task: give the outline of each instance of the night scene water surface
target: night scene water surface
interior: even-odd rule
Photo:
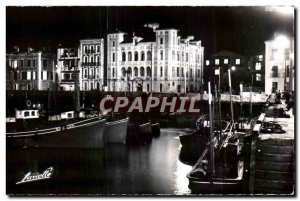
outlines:
[[[27,195],[30,194],[55,195],[59,194],[104,195],[187,195],[191,194],[186,176],[192,167],[183,163],[179,160],[179,156],[181,147],[178,135],[188,132],[188,130],[178,129],[161,129],[160,137],[154,138],[149,142],[136,145],[124,144],[107,144],[104,149],[49,149],[44,148],[12,149],[7,149],[7,194]],[[49,167],[53,167],[54,171],[50,179],[42,180],[19,184],[15,184],[23,178],[29,172],[33,173],[37,172],[42,173]]]

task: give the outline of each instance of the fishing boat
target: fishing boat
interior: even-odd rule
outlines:
[[[242,151],[242,144],[239,140],[239,136],[232,133],[224,133],[225,139],[220,143],[215,136],[212,143],[208,142],[202,154],[195,165],[193,166],[192,171],[187,174],[187,178],[189,179],[189,187],[193,193],[208,194],[236,194],[242,192],[243,172],[243,159],[241,149]],[[214,147],[213,148],[213,155],[212,153],[213,162],[210,162],[211,158],[211,154],[209,151],[210,146]],[[215,167],[209,167],[213,165]]]
[[[99,117],[75,121],[60,121],[58,125],[44,128],[24,131],[18,132],[6,132],[7,146],[10,147],[21,147],[25,148],[30,147],[42,147],[65,148],[103,148],[104,144],[103,136],[105,127],[106,120]],[[27,119],[30,120],[30,116],[26,116]],[[26,109],[23,114],[27,114]],[[22,121],[27,122],[23,118]]]
[[[192,191],[192,193],[209,194],[238,194],[242,193],[243,189],[244,159],[242,150],[245,133],[249,131],[236,131],[235,128],[237,124],[234,121],[233,108],[231,96],[231,85],[230,70],[228,70],[229,80],[230,99],[231,119],[229,128],[223,130],[219,126],[219,133],[215,134],[214,130],[213,113],[214,113],[210,82],[208,83],[209,99],[209,134],[208,141],[203,152],[194,166],[191,171],[186,175],[189,180],[189,187]],[[219,106],[219,116],[221,116],[221,111]]]

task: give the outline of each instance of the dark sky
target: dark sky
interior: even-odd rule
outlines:
[[[37,50],[47,46],[51,51],[55,52],[57,45],[62,44],[68,46],[72,46],[77,44],[79,39],[105,37],[107,32],[113,32],[117,29],[125,32],[132,31],[136,28],[148,22],[158,22],[164,27],[172,27],[180,30],[179,34],[183,37],[190,35],[194,35],[196,40],[202,40],[205,51],[205,57],[219,50],[230,50],[248,56],[264,50],[264,41],[272,38],[275,31],[293,36],[293,18],[274,12],[266,12],[264,7],[126,7],[121,7],[6,7],[6,42],[7,52],[11,51],[14,45],[20,46],[21,51],[25,51],[27,46],[32,47]]]

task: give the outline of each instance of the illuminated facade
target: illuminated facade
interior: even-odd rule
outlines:
[[[17,52],[9,54],[6,54],[6,73],[7,89],[16,90],[46,90],[50,89],[51,90],[55,89],[56,77],[56,54],[47,53],[40,51],[34,51],[29,47],[27,52]]]
[[[94,90],[98,90],[98,91],[103,89],[104,75],[104,40],[102,39],[87,39],[83,40],[80,40],[79,54],[80,78],[80,90],[86,90],[84,91]]]
[[[143,38],[134,33],[129,37],[127,33],[121,32],[108,34],[107,39],[107,85],[109,91],[123,91],[166,92],[175,92],[179,93],[192,92],[196,92],[200,91],[203,81],[203,60],[204,48],[201,44],[201,41],[193,41],[194,37],[190,36],[185,39],[181,39],[176,29],[159,29],[159,24],[149,24],[144,26],[144,33],[148,31],[147,37]]]
[[[284,36],[278,36],[273,40],[265,41],[265,93],[268,94],[277,90],[281,91],[288,91],[286,90],[294,91],[294,38],[288,38]]]

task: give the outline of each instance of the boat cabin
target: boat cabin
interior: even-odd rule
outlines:
[[[37,110],[16,110],[16,119],[35,119],[39,118],[39,111]]]
[[[74,119],[75,115],[74,117],[74,111],[67,111],[69,112],[65,112],[61,113],[61,119]]]

